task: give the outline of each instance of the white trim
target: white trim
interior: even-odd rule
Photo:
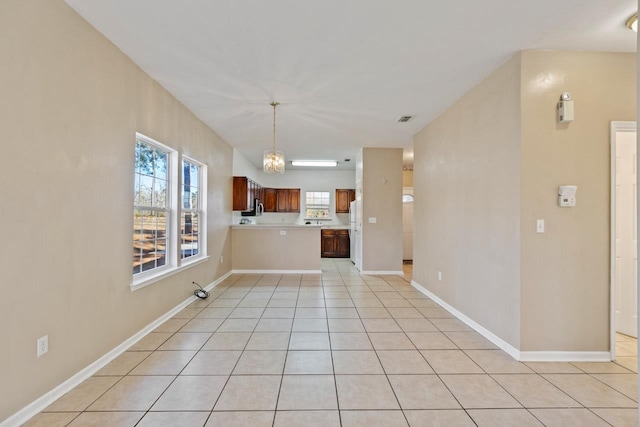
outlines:
[[[209,255],[204,257],[199,257],[184,264],[179,267],[175,267],[167,270],[164,270],[155,275],[149,277],[145,280],[133,283],[130,286],[132,292],[143,288],[164,279],[180,272],[209,260]]]
[[[194,164],[199,170],[198,177],[198,202],[199,206],[195,209],[191,209],[186,211],[194,212],[198,213],[198,253],[195,257],[197,259],[201,257],[208,257],[207,248],[207,194],[208,182],[207,165],[187,155],[182,155],[179,161],[180,165],[180,170],[179,174],[180,180],[180,185],[178,211],[179,223],[181,220],[181,215],[185,210],[183,207],[183,198],[184,184],[183,180],[184,170],[184,161]],[[182,253],[180,249],[178,252],[178,258],[180,265],[184,265],[185,263],[189,263],[189,259],[194,257],[182,258]],[[178,242],[179,248],[181,245],[181,235]]]
[[[595,351],[591,352],[569,351],[520,351],[520,362],[607,362],[611,361],[611,353],[605,351],[599,352]]]
[[[247,269],[234,270],[231,271],[234,274],[321,274],[323,270],[269,270]]]
[[[52,403],[77,386],[97,372],[124,352],[130,347],[156,328],[193,302],[197,300],[197,297],[191,296],[163,315],[158,318],[130,337],[113,349],[62,383],[24,407],[0,423],[0,427],[9,427],[18,426],[28,421]],[[207,286],[205,290],[209,291],[215,287],[231,275],[231,270]]]
[[[523,362],[607,362],[611,360],[611,353],[604,351],[520,351],[468,317],[416,282],[412,280],[411,285],[419,291],[431,299],[494,344],[517,360]]]
[[[637,132],[637,123],[634,121],[611,121],[610,126],[610,168],[611,172],[610,181],[610,258],[610,354],[610,361],[615,360],[616,340],[615,298],[616,278],[615,270],[616,260],[616,186],[617,173],[616,162],[616,133],[619,131]]]
[[[418,290],[430,298],[463,322],[494,344],[517,360],[520,360],[520,351],[485,328],[450,305],[428,290],[416,282],[412,280],[411,285]]]
[[[401,276],[404,275],[404,271],[369,271],[365,270],[360,272],[361,274],[370,275],[397,275]]]

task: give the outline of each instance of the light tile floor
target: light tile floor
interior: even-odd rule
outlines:
[[[638,356],[637,339],[629,336],[618,333],[616,333],[616,363],[621,365],[637,373],[638,361]]]
[[[209,299],[197,301],[130,348],[125,353],[28,422],[28,426],[249,426],[253,427],[412,426],[636,426],[638,393],[635,365],[626,360],[615,363],[518,363],[409,285],[412,265],[405,265],[405,277],[359,275],[348,260],[323,260],[323,275],[234,275],[214,289]],[[619,352],[620,359],[638,357]]]

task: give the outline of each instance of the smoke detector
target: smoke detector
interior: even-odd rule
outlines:
[[[397,121],[397,122],[402,123],[408,122],[409,121],[415,117],[416,116],[409,115],[405,115],[407,116],[401,116]]]

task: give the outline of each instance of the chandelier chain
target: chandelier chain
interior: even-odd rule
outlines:
[[[276,108],[279,104],[279,103],[274,101],[270,104],[273,106],[273,150],[275,153],[276,149]]]

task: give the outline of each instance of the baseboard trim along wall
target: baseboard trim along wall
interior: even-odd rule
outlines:
[[[0,427],[10,427],[19,426],[29,420],[55,401],[90,377],[128,349],[130,347],[151,332],[160,325],[186,307],[198,298],[194,296],[191,296],[166,313],[155,320],[138,332],[110,351],[91,364],[80,371],[62,383],[29,404],[2,422],[0,422]],[[204,288],[205,290],[209,291],[233,274],[231,270],[225,274]]]
[[[323,270],[258,270],[247,269],[243,270],[232,270],[232,274],[321,274]]]
[[[400,276],[404,275],[404,271],[369,271],[365,270],[360,272],[361,274],[370,275],[400,275]]]
[[[612,361],[612,357],[611,353],[606,351],[598,352],[597,351],[591,352],[569,351],[565,352],[559,351],[521,351],[519,360],[523,362],[608,362]]]
[[[457,318],[517,360],[523,362],[606,362],[612,360],[610,352],[604,352],[596,351],[592,352],[574,351],[520,351],[459,311],[425,288],[423,286],[412,280],[411,285],[419,291],[437,303]]]

